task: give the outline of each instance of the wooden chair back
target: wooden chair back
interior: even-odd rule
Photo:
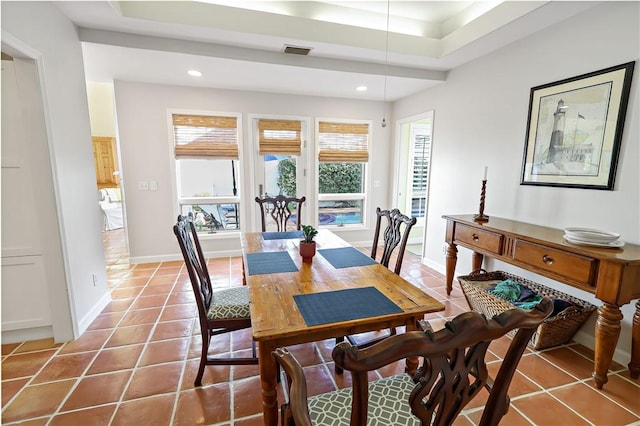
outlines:
[[[295,230],[301,230],[301,222],[302,206],[306,199],[304,196],[300,198],[291,197],[287,197],[283,195],[279,195],[274,197],[268,197],[262,198],[256,197],[255,201],[259,204],[262,229],[262,233],[267,231],[267,219],[269,215],[272,218],[276,225],[278,232],[282,232],[287,231],[287,226],[293,214],[292,210],[295,210]]]
[[[382,210],[378,206],[376,210],[377,219],[372,249],[371,254],[371,258],[376,259],[379,240],[379,236],[382,224],[382,219],[386,217],[386,227],[383,234],[383,252],[380,261],[384,266],[389,267],[390,260],[393,253],[396,248],[398,249],[394,270],[395,274],[400,274],[403,259],[408,239],[411,229],[415,224],[417,220],[415,217],[409,217],[401,213],[399,209]]]
[[[553,311],[553,302],[545,298],[535,309],[528,311],[517,309],[509,310],[488,320],[481,314],[474,312],[464,312],[445,324],[444,328],[436,332],[413,331],[393,336],[365,349],[356,347],[345,341],[335,347],[332,354],[335,363],[352,374],[352,401],[350,425],[366,425],[369,404],[377,404],[372,410],[377,411],[380,400],[369,401],[369,391],[368,372],[410,356],[423,357],[423,363],[413,378],[414,388],[407,391],[408,405],[412,413],[424,425],[451,425],[464,407],[485,387],[490,393],[480,421],[481,426],[497,425],[509,408],[508,389],[520,359],[537,327]],[[307,405],[306,382],[303,371],[296,359],[284,348],[278,348],[274,353],[276,360],[284,369],[288,378],[289,402],[282,407],[283,424],[294,424],[298,426],[312,426],[312,419]],[[518,329],[506,353],[494,381],[489,377],[485,358],[490,343],[514,329]],[[398,397],[396,392],[386,397]],[[324,408],[329,411],[333,412],[329,406]]]

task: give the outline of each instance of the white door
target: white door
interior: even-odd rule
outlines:
[[[310,176],[307,160],[308,120],[300,117],[256,117],[252,118],[253,126],[255,161],[256,166],[254,170],[255,184],[254,191],[257,197],[275,196],[280,195],[299,198],[306,197],[302,211],[302,223],[307,223],[315,197],[310,194],[308,183]],[[261,228],[261,220],[259,216],[259,209],[257,205],[252,209],[254,222],[257,230]],[[275,230],[275,223],[267,223],[267,230]],[[299,145],[299,152],[295,153],[291,152],[293,145]],[[292,220],[295,222],[298,212],[294,211]],[[263,152],[268,149],[268,153]]]
[[[431,163],[431,156],[433,117],[433,111],[427,113],[407,119],[398,121],[397,143],[400,147],[396,160],[397,180],[394,184],[395,188],[395,204],[404,214],[418,218],[416,224],[412,229],[407,249],[422,256],[422,248],[425,235],[429,189],[429,178]]]

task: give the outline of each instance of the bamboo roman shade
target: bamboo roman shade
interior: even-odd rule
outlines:
[[[319,122],[319,161],[324,162],[368,162],[368,157],[369,125],[360,123],[342,123],[322,122]]]
[[[284,155],[301,155],[301,122],[293,120],[263,119],[258,120],[259,140],[259,155],[277,154]]]
[[[172,114],[175,144],[175,158],[205,158],[238,159],[238,142],[237,117],[189,115]]]

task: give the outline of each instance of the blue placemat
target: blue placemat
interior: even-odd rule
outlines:
[[[343,247],[345,248],[322,249],[318,251],[324,258],[336,268],[341,268],[371,265],[376,263],[374,260],[360,251],[352,247]]]
[[[302,231],[287,231],[285,232],[263,232],[262,234],[264,240],[285,239],[293,239],[302,237]]]
[[[299,270],[287,252],[281,252],[250,253],[246,255],[247,261],[247,270],[249,275],[288,272],[294,272]]]
[[[310,326],[377,316],[403,312],[400,308],[374,287],[365,287],[363,288],[349,289],[309,294],[293,295],[294,299],[307,325]]]

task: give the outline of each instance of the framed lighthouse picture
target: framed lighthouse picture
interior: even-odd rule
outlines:
[[[529,112],[526,135],[521,184],[530,185],[568,187],[609,190],[614,190],[615,176],[635,61],[532,88],[530,94]]]

